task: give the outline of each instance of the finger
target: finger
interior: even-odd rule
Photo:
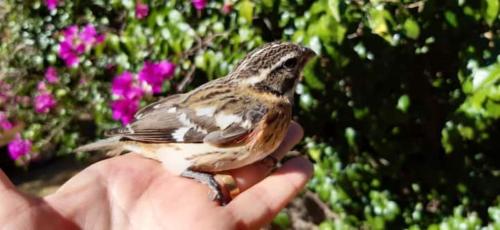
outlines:
[[[271,221],[283,207],[303,189],[308,179],[311,177],[313,168],[311,162],[306,159],[301,157],[297,157],[288,161],[277,171],[271,175],[238,196],[227,206],[228,210],[235,216],[237,221],[244,226],[237,226],[239,227],[253,229]]]
[[[274,157],[279,161],[303,138],[304,132],[303,128],[297,122],[293,121],[290,124],[287,134],[284,139],[284,140],[278,148],[278,149],[271,154]]]
[[[272,163],[264,161],[260,161],[245,167],[238,169],[232,170],[230,174],[235,178],[238,188],[243,191],[255,184],[261,180],[270,173],[273,167]],[[303,135],[303,130],[301,126],[296,122],[292,122],[284,139],[280,146],[272,155],[278,160],[281,160],[285,155],[290,150],[302,139]]]
[[[4,191],[5,190],[14,188],[14,185],[12,183],[3,171],[3,170],[0,169],[0,192]]]

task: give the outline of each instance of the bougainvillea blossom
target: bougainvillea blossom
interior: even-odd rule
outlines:
[[[45,79],[48,83],[52,84],[57,83],[59,79],[58,78],[58,74],[56,68],[52,67],[48,67],[45,72]]]
[[[192,3],[196,9],[200,11],[204,9],[205,8],[207,4],[207,0],[192,0]]]
[[[160,93],[163,85],[164,81],[169,79],[173,76],[175,69],[175,64],[165,60],[158,63],[155,63],[146,61],[143,67],[138,74],[139,80],[148,84],[151,88],[153,93]]]
[[[103,34],[98,34],[95,28],[96,27],[91,24],[88,24],[84,27],[83,27],[81,32],[80,33],[79,37],[84,44],[88,47],[102,43],[104,41],[105,37]]]
[[[38,113],[48,113],[51,109],[55,107],[57,103],[53,95],[48,92],[41,92],[41,93],[37,95],[34,99],[34,103],[35,111]]]
[[[78,64],[80,60],[77,53],[76,49],[73,48],[73,46],[70,41],[62,41],[59,45],[59,51],[58,53],[60,58],[64,60],[66,66],[71,67],[78,65]]]
[[[31,141],[22,139],[19,134],[17,134],[14,140],[11,141],[8,145],[8,152],[10,157],[14,160],[16,160],[25,155],[29,154],[32,148],[32,144]]]
[[[9,130],[13,128],[13,124],[9,121],[7,116],[4,112],[0,112],[0,128],[3,130]]]
[[[132,99],[123,98],[115,100],[111,103],[112,115],[113,119],[121,121],[123,125],[125,125],[131,122],[133,118],[139,107],[139,100],[135,99]]]
[[[94,46],[103,42],[106,36],[102,34],[98,34],[95,28],[92,24],[88,24],[83,27],[79,34],[79,28],[75,25],[70,26],[63,30],[63,40],[59,44],[59,57],[64,60],[66,65],[69,67],[73,67],[79,64],[80,60],[80,55]]]
[[[225,2],[222,8],[222,12],[225,14],[229,14],[232,10],[232,6],[233,7],[231,3],[230,2],[226,2],[226,4]]]
[[[135,9],[135,15],[137,19],[142,19],[148,16],[149,12],[149,8],[148,5],[140,2],[137,2]]]
[[[133,76],[134,75],[129,72],[124,72],[113,79],[112,86],[112,93],[115,95],[129,99],[139,99],[143,96],[144,92],[143,89],[138,86],[135,85],[133,81]]]
[[[44,0],[44,3],[49,10],[51,10],[51,11],[56,9],[58,4],[58,0]]]

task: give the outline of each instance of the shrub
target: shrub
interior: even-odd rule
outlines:
[[[305,70],[303,83],[299,87],[295,112],[307,135],[302,148],[315,163],[315,175],[308,186],[336,216],[317,223],[321,229],[345,228],[474,229],[496,229],[500,227],[500,197],[498,141],[500,110],[500,27],[498,16],[500,2],[496,0],[468,1],[405,0],[395,1],[376,0],[262,1],[130,1],[9,1],[0,2],[0,14],[7,20],[1,24],[0,65],[2,111],[0,125],[7,130],[20,123],[26,124],[24,130],[14,140],[18,151],[15,158],[20,165],[34,159],[66,154],[78,145],[100,137],[103,130],[127,122],[135,110],[158,97],[186,91],[209,80],[225,75],[246,52],[266,42],[277,40],[289,40],[309,46],[321,54]],[[290,226],[285,212],[277,220],[278,226]]]

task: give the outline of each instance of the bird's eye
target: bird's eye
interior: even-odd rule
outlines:
[[[291,58],[287,60],[283,63],[284,68],[285,67],[291,69],[295,68],[297,64],[297,58]]]

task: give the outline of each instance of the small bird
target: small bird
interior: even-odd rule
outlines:
[[[307,61],[316,54],[310,49],[290,42],[273,42],[265,45],[249,53],[227,76],[210,81],[187,93],[172,95],[150,104],[141,109],[136,113],[132,122],[124,127],[110,130],[105,133],[109,138],[76,148],[77,152],[100,150],[107,150],[112,156],[127,152],[134,152],[159,161],[173,174],[194,179],[207,185],[215,195],[211,198],[225,204],[229,199],[222,194],[220,186],[214,178],[215,173],[242,167],[263,159],[277,149],[284,138],[292,117],[293,96],[303,68]]]

